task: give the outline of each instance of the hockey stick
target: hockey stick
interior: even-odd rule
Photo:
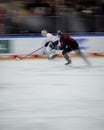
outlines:
[[[20,58],[18,57],[16,57],[16,60],[22,60],[26,58],[30,55],[42,49],[43,48],[45,47],[43,46],[39,48],[26,55],[25,56]]]

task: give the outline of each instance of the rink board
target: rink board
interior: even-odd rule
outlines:
[[[46,39],[40,36],[0,36],[0,59],[15,59],[17,57],[23,57],[28,54],[35,50],[36,50],[44,45]],[[72,37],[76,39],[77,43],[78,42],[82,52],[87,56],[94,57],[104,57],[104,34],[85,34],[83,35],[71,35]],[[44,49],[42,49],[29,56],[28,59],[39,58],[46,58],[49,56],[47,55],[43,55]],[[56,53],[57,57],[63,57],[61,53],[63,52],[61,51],[57,51]],[[73,52],[71,52],[70,55],[72,57],[77,57],[77,55]]]

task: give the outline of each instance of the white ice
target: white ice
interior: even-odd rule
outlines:
[[[47,59],[30,60],[12,61],[0,61],[0,130],[104,130],[104,58],[91,58],[89,59],[92,64],[92,68],[87,66],[82,59],[78,58],[72,58],[72,66],[64,66],[65,60],[61,58],[57,59],[51,61]]]

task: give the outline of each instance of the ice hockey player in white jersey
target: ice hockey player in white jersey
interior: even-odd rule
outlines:
[[[55,45],[56,47],[58,43],[58,39],[56,40],[55,36],[50,33],[46,32],[48,31],[44,29],[44,30],[41,31],[41,35],[46,38],[45,41],[46,41],[44,45],[46,53],[48,53],[49,57],[48,55],[48,59],[53,59],[57,56],[55,54],[56,52]]]

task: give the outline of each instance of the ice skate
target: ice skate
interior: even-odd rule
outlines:
[[[55,55],[50,56],[52,57],[48,57],[49,60],[53,59],[57,56]]]
[[[64,64],[66,65],[71,64],[71,60],[70,60],[66,63]]]

